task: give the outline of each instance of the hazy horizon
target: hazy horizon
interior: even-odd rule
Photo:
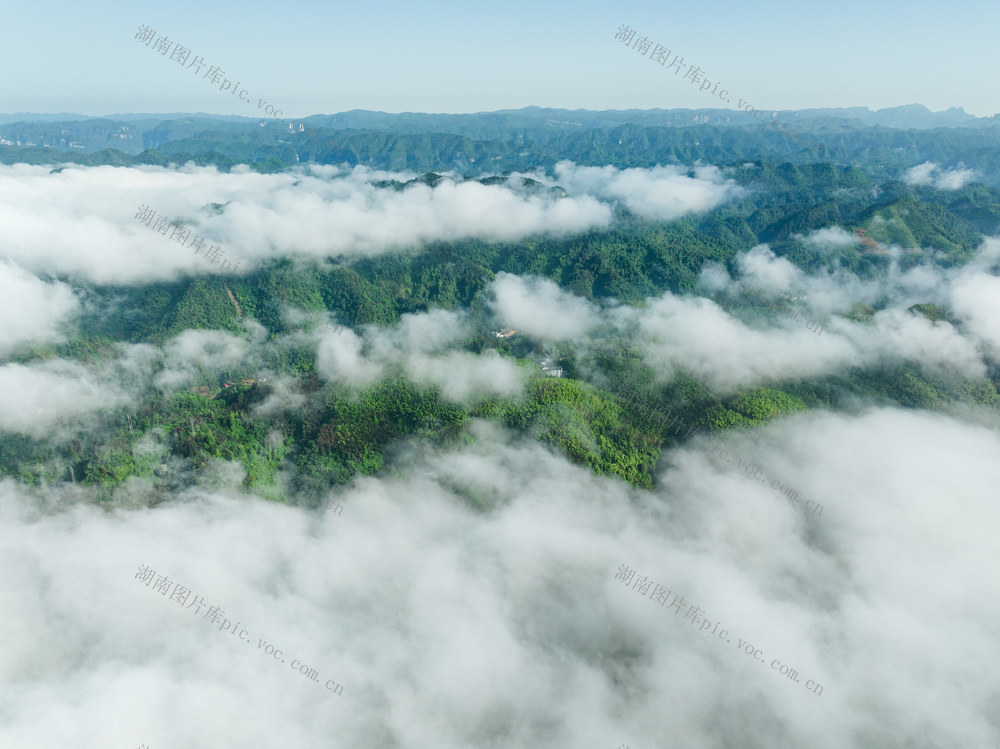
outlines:
[[[535,104],[530,104],[520,107],[470,111],[454,111],[384,110],[359,108],[328,112],[316,112],[297,115],[298,119],[316,116],[332,116],[354,112],[368,112],[376,114],[403,115],[409,114],[424,115],[485,115],[537,109],[577,112],[612,113],[622,112],[691,111],[708,110],[722,112],[734,111],[732,107],[676,107],[622,108],[595,109],[583,107],[552,107]],[[80,112],[52,111],[19,111],[15,112],[0,112],[0,117],[22,114],[54,116],[59,115],[77,115],[90,118],[113,118],[117,116],[136,116],[165,117],[183,116],[240,117],[251,120],[264,119],[250,115],[216,112],[196,111],[154,112],[124,111],[90,115]],[[987,119],[1000,115],[1000,109],[996,113],[976,115],[959,105],[945,107],[935,110],[919,102],[911,103],[875,108],[862,105],[853,105],[831,107],[821,106],[802,107],[797,109],[773,110],[779,112],[798,112],[835,109],[846,110],[867,109],[871,113],[922,106],[934,115],[954,110],[962,111],[980,119]],[[281,119],[288,120],[297,118],[285,115]]]
[[[274,11],[272,4],[248,3],[236,13],[183,0],[165,8],[105,0],[83,6],[60,0],[51,4],[14,6],[5,10],[0,66],[19,73],[5,80],[5,107],[13,111],[63,111],[96,112],[209,110],[238,115],[248,110],[236,97],[216,91],[207,80],[134,39],[143,25],[181,45],[248,91],[254,103],[261,97],[294,118],[308,112],[352,110],[469,112],[516,108],[540,102],[568,109],[701,108],[712,102],[706,92],[613,38],[622,24],[670,50],[762,111],[862,105],[875,109],[922,101],[935,111],[958,105],[979,117],[995,113],[1000,53],[993,41],[993,30],[1000,25],[1000,7],[962,0],[947,7],[952,17],[969,19],[960,34],[941,34],[940,8],[932,5],[880,5],[853,0],[830,7],[772,0],[764,7],[727,1],[711,8],[640,3],[624,8],[588,0],[565,7],[516,0],[503,6],[470,6],[439,0],[418,7],[396,2],[383,6],[375,22],[362,7],[335,7],[309,0]],[[33,29],[45,30],[46,57],[39,65],[25,66],[38,52]]]

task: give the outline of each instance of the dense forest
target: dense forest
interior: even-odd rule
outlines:
[[[550,168],[564,158],[581,165],[648,167],[659,164],[736,164],[754,160],[785,161],[797,164],[829,163],[856,167],[879,181],[898,177],[908,168],[928,161],[977,170],[986,183],[1000,188],[1000,124],[993,118],[935,116],[956,126],[919,129],[866,124],[881,118],[794,112],[780,115],[804,135],[799,142],[737,110],[679,110],[658,114],[639,112],[561,114],[574,119],[562,121],[536,113],[480,115],[385,115],[381,113],[346,113],[342,115],[315,115],[296,122],[199,117],[126,121],[100,119],[0,124],[0,163],[112,165],[118,166],[183,164],[189,162],[227,170],[242,163],[266,174],[305,163],[361,165],[379,169],[453,172],[466,175]],[[900,116],[903,121],[934,121],[929,112],[926,117]],[[817,152],[803,147],[806,141],[820,144]]]
[[[663,386],[628,340],[607,335],[584,362],[573,345],[543,352],[559,360],[565,376],[548,378],[536,362],[544,344],[522,334],[505,340],[491,335],[483,298],[498,273],[539,276],[599,305],[612,301],[640,307],[663,292],[707,294],[699,278],[707,262],[732,266],[733,258],[761,242],[809,273],[843,268],[862,278],[879,278],[893,261],[902,269],[930,261],[944,267],[961,265],[1000,223],[1000,191],[978,183],[947,192],[876,179],[857,167],[748,161],[732,168],[732,178],[748,189],[745,196],[708,213],[669,222],[646,220],[620,209],[611,227],[561,238],[533,237],[518,242],[453,241],[339,263],[282,258],[241,277],[213,274],[142,286],[91,286],[84,289],[88,302],[73,339],[63,344],[24,347],[7,359],[18,364],[63,356],[93,368],[113,363],[127,343],[163,346],[185,330],[221,330],[249,341],[247,319],[260,322],[270,343],[260,360],[205,374],[181,391],[148,382],[129,383],[137,394],[131,405],[101,410],[97,422],[69,424],[71,439],[47,440],[0,432],[0,473],[30,484],[72,482],[99,487],[106,500],[126,486],[141,485],[159,501],[184,484],[210,481],[224,461],[242,466],[244,487],[276,501],[317,501],[329,487],[387,468],[396,447],[415,437],[432,444],[471,439],[470,419],[485,419],[531,436],[595,471],[645,487],[652,486],[662,449],[714,430],[747,429],[798,410],[844,408],[859,398],[911,408],[944,409],[962,403],[997,409],[1000,370],[976,381],[956,381],[890,363],[817,379],[789,379],[719,397],[690,372],[683,371]],[[468,310],[477,331],[458,347],[476,356],[498,356],[518,363],[529,378],[522,397],[489,398],[464,406],[445,400],[436,389],[415,384],[399,366],[363,388],[325,381],[317,372],[316,343],[305,336],[325,313],[354,329],[398,324],[402,315],[434,309]],[[894,258],[848,246],[820,252],[801,240],[804,232],[833,225],[862,230],[875,242],[891,242],[917,251]],[[715,300],[738,318],[773,315],[746,298]],[[261,410],[276,388],[260,372],[277,373],[290,384],[296,398]],[[911,315],[950,320],[950,311],[928,302],[912,306]],[[880,307],[859,303],[848,318],[865,324]],[[411,182],[433,185],[443,178],[431,172]],[[407,190],[410,182],[386,182],[383,189]],[[935,247],[932,260],[918,250]],[[289,308],[312,316],[288,316]],[[547,189],[527,181],[524,189]]]

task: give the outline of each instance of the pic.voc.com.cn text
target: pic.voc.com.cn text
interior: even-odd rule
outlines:
[[[761,483],[767,485],[767,481],[761,469],[738,457],[737,462],[738,470],[742,471],[747,477],[757,480]],[[776,479],[770,482],[770,488],[778,492],[794,503],[799,504],[799,496],[798,491]],[[727,463],[732,464],[732,460],[724,448],[709,446],[708,451],[723,459]],[[818,516],[822,514],[824,507],[812,500],[806,500],[805,509]]]
[[[632,582],[632,590],[637,590],[644,598],[651,587],[656,586],[649,598],[662,606],[666,605],[668,611],[672,608],[676,609],[674,615],[680,614],[685,604],[684,598],[645,577],[636,577],[637,572],[622,563],[614,578],[627,586]],[[701,624],[699,631],[711,630],[709,634],[718,636],[721,641],[732,644],[726,629],[719,630],[719,621],[713,626],[712,622],[703,616],[704,612],[697,606],[691,605],[684,615],[684,619],[690,619],[693,624]],[[798,671],[776,659],[772,659],[770,668],[798,684],[800,681]],[[737,647],[745,653],[752,656],[756,662],[767,663],[761,650],[754,648],[752,644],[737,637]],[[822,695],[823,686],[808,679],[805,687],[817,695]]]
[[[669,70],[673,69],[676,77],[684,68],[688,69],[682,80],[691,79],[691,85],[701,82],[700,92],[711,88],[710,94],[716,95],[727,104],[731,103],[727,89],[720,89],[718,81],[712,88],[712,81],[703,77],[705,73],[700,67],[686,64],[685,60],[659,44],[653,42],[646,36],[636,36],[637,32],[623,23],[613,38],[622,42],[645,57],[650,48],[655,46],[648,59],[659,64]],[[777,120],[776,113],[768,121],[768,127],[782,132],[794,142],[799,143],[799,131],[789,128],[783,123]],[[751,115],[760,122],[761,110],[739,98],[737,108]],[[808,141],[804,146],[819,153],[822,146],[814,141]]]
[[[165,597],[169,594],[169,598],[186,610],[195,607],[195,613],[199,614],[202,607],[208,608],[202,619],[209,619],[211,625],[221,621],[219,630],[227,632],[250,645],[251,640],[246,629],[240,630],[240,622],[233,623],[225,618],[225,612],[216,605],[207,606],[202,597],[197,595],[185,606],[192,594],[190,590],[169,580],[166,576],[157,576],[155,570],[141,564],[134,578]],[[292,659],[291,668],[316,683],[320,683],[318,671],[296,659]],[[257,648],[284,664],[283,652],[262,639],[258,639]],[[339,697],[344,687],[332,680],[328,680],[324,686]]]
[[[252,103],[250,97],[244,98],[243,94],[248,94],[247,89],[239,90],[239,82],[234,84],[228,79],[224,77],[226,72],[216,65],[208,65],[202,57],[196,55],[184,66],[192,54],[191,50],[180,44],[173,44],[166,35],[159,36],[156,31],[142,24],[133,38],[170,60],[179,64],[186,70],[193,67],[195,76],[201,72],[202,67],[208,68],[202,78],[208,79],[213,85],[223,79],[218,89],[223,92],[231,89],[231,93],[239,99],[248,103]],[[276,110],[273,105],[268,104],[264,111],[276,119],[280,119],[281,110]],[[265,102],[259,98],[258,111]]]
[[[203,67],[208,68],[201,78],[208,79],[211,84],[219,83],[220,92],[229,91],[240,100],[252,105],[252,98],[243,96],[249,91],[239,88],[240,82],[233,83],[230,79],[225,78],[226,73],[218,66],[207,64],[204,58],[196,55],[188,62],[192,55],[191,50],[180,44],[172,43],[166,35],[161,36],[154,30],[142,24],[134,36],[139,42],[177,64],[186,70],[193,67],[195,75],[200,74]],[[283,111],[277,109],[271,104],[259,97],[257,107],[258,113],[263,107],[264,113],[279,121],[284,123]],[[300,132],[305,130],[305,125],[292,121],[289,125],[289,131],[294,133],[297,124]],[[319,142],[320,136],[312,129],[305,138]],[[323,143],[323,147],[328,147],[333,144],[333,139],[329,138]]]

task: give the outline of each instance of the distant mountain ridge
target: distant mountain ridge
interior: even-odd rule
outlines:
[[[316,127],[339,129],[391,130],[400,133],[423,132],[444,132],[481,138],[496,136],[482,132],[483,128],[547,128],[552,130],[606,128],[629,124],[652,126],[686,126],[694,124],[741,125],[747,120],[746,113],[734,108],[688,109],[571,110],[531,106],[519,109],[453,114],[438,114],[414,112],[392,113],[369,110],[353,110],[332,114],[316,114],[295,120]],[[873,110],[867,107],[819,108],[792,110],[761,110],[776,113],[784,119],[811,121],[831,118],[870,127],[879,126],[901,129],[930,129],[940,127],[991,127],[1000,125],[1000,113],[985,117],[976,117],[959,106],[936,112],[917,103]],[[98,117],[67,113],[22,113],[0,114],[0,125],[15,123],[69,122],[100,119],[126,122],[198,119],[250,124],[258,123],[262,118],[202,113],[118,113]]]
[[[702,163],[729,165],[752,161],[801,164],[821,162],[856,167],[877,179],[900,178],[908,168],[931,161],[944,170],[958,169],[987,184],[1000,187],[1000,116],[980,119],[957,108],[935,113],[918,104],[873,112],[865,108],[800,110],[777,113],[777,118],[808,137],[796,140],[746,113],[738,110],[645,110],[603,111],[530,108],[473,114],[393,114],[360,110],[288,120],[205,115],[123,115],[128,119],[94,118],[0,124],[0,163],[119,165],[196,163],[226,170],[243,163],[263,172],[275,172],[306,162],[425,172],[453,171],[459,174],[486,175],[550,167],[565,158],[581,165],[629,167]],[[905,130],[886,123],[924,125]],[[809,142],[818,144],[816,151],[805,148]]]
[[[989,117],[978,117],[964,111],[963,107],[952,107],[946,110],[935,112],[920,104],[911,104],[872,111],[865,107],[792,110],[778,112],[794,119],[810,120],[828,117],[859,121],[869,126],[880,126],[901,129],[931,129],[941,127],[990,127],[1000,124],[1000,113]]]

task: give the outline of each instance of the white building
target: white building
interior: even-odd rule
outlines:
[[[564,372],[563,368],[557,366],[557,362],[550,357],[547,357],[543,359],[536,359],[535,362],[539,365],[546,376],[553,377],[562,377]]]

